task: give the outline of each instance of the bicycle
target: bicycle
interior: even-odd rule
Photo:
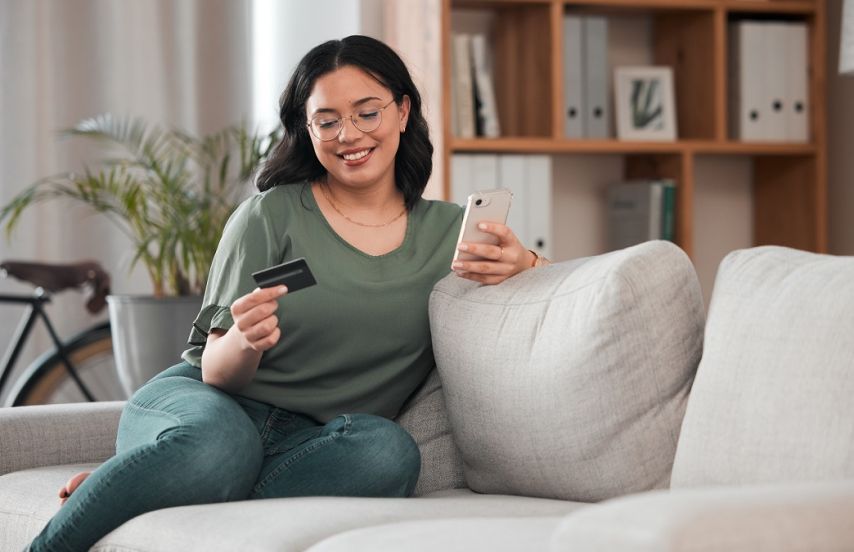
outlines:
[[[69,289],[89,286],[92,293],[85,307],[93,315],[104,309],[110,289],[110,275],[97,263],[91,261],[65,265],[11,261],[0,262],[0,277],[10,276],[37,286],[32,294],[0,294],[0,304],[22,304],[30,306],[22,317],[0,367],[0,394],[4,390],[17,360],[38,318],[44,322],[55,348],[41,355],[14,381],[12,390],[2,406],[14,406],[108,400],[122,400],[127,398],[119,380],[114,361],[109,321],[96,324],[64,341],[60,339],[44,308],[51,300],[51,293],[59,293]]]

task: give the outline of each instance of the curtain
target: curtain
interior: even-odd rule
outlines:
[[[105,112],[138,117],[166,126],[178,126],[192,132],[209,132],[250,117],[251,100],[249,60],[250,0],[2,0],[0,9],[0,203],[6,204],[12,196],[37,179],[66,170],[81,170],[86,163],[104,155],[77,139],[59,139],[58,132],[84,118]],[[141,265],[129,273],[131,250],[129,241],[103,218],[73,204],[50,202],[27,211],[10,241],[0,238],[0,258],[64,263],[96,258],[112,274],[114,293],[151,293],[151,286]],[[83,308],[84,294],[72,292],[56,296],[49,311],[60,335],[67,337],[106,316],[91,317]],[[23,309],[0,305],[0,349],[7,344]],[[40,327],[18,363],[18,372],[49,344],[46,332]],[[0,280],[0,292],[28,293],[30,287],[8,280]]]

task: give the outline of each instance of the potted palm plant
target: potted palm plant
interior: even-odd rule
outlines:
[[[251,176],[268,155],[278,138],[278,131],[265,134],[253,134],[243,126],[233,126],[200,138],[176,129],[164,129],[141,120],[103,114],[80,122],[63,133],[100,142],[108,146],[109,156],[79,174],[70,172],[44,178],[29,186],[0,209],[0,224],[5,224],[7,238],[11,235],[20,218],[30,205],[61,198],[81,203],[106,216],[130,239],[135,252],[130,267],[142,262],[151,280],[153,296],[112,296],[108,297],[116,363],[126,392],[131,393],[155,373],[175,362],[185,346],[190,323],[198,312],[213,255],[225,223],[237,205],[248,193]]]

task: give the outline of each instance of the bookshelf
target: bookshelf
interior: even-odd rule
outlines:
[[[734,164],[746,180],[748,214],[745,218],[751,245],[777,244],[818,252],[827,252],[827,162],[825,96],[825,6],[823,0],[442,0],[442,39],[444,144],[444,194],[451,198],[450,156],[463,153],[543,154],[584,164],[595,163],[588,173],[596,175],[595,158],[612,167],[600,177],[607,180],[618,160],[620,178],[672,178],[677,185],[676,242],[693,258],[703,255],[709,216],[697,217],[695,211],[704,204],[696,187],[715,186],[716,164]],[[672,66],[679,139],[666,142],[631,142],[615,139],[567,139],[564,132],[563,57],[563,16],[569,13],[614,18],[616,41],[642,27],[650,64]],[[807,23],[808,33],[809,140],[805,143],[741,142],[729,138],[727,85],[728,23],[745,18],[776,18]],[[452,134],[452,33],[478,16],[487,23],[492,56],[496,99],[501,127],[501,138],[459,138]],[[560,242],[562,231],[584,232],[589,230],[561,220],[562,203],[554,202],[555,240]],[[573,186],[571,177],[562,182],[558,161],[553,189]],[[583,254],[604,253],[588,248]]]

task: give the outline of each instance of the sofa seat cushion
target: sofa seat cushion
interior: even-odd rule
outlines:
[[[854,478],[854,289],[854,258],[817,254],[776,246],[765,246],[732,252],[721,262],[713,290],[706,329],[704,353],[689,400],[673,469],[672,487],[776,483]]]
[[[455,440],[461,452],[467,485],[476,491],[588,501],[598,501],[627,493],[667,486],[689,388],[701,354],[705,309],[696,272],[686,254],[671,242],[654,241],[611,253],[526,271],[496,286],[482,286],[451,274],[436,284],[429,301],[434,350]]]
[[[97,551],[165,551],[170,550],[231,551],[237,550],[270,551],[301,551],[326,538],[340,532],[368,526],[411,520],[469,517],[519,517],[562,516],[585,505],[579,503],[522,497],[479,494],[463,489],[441,491],[417,498],[394,499],[318,497],[259,500],[166,509],[148,513],[131,520],[102,539],[93,549]],[[94,469],[94,463],[40,468],[11,473],[0,477],[0,550],[22,550],[59,509],[57,492],[70,476],[80,471]]]
[[[399,499],[315,497],[247,501],[213,505],[192,506],[155,511],[131,520],[105,537],[92,550],[97,552],[196,550],[209,552],[242,550],[288,552],[304,551],[318,542],[338,533],[359,528],[402,521],[467,517],[522,517],[563,516],[585,505],[579,503],[497,495],[479,495],[468,490],[446,490],[419,498]]]
[[[564,518],[558,516],[525,518],[511,517],[489,518],[466,518],[414,521],[375,526],[344,532],[324,540],[310,548],[308,552],[350,552],[355,551],[390,552],[468,552],[481,550],[493,552],[547,551],[551,536]]]
[[[70,464],[66,465],[44,467],[9,473],[0,477],[0,551],[20,550],[32,540],[60,507],[58,493],[59,489],[75,474],[82,471],[91,471],[99,464]]]

